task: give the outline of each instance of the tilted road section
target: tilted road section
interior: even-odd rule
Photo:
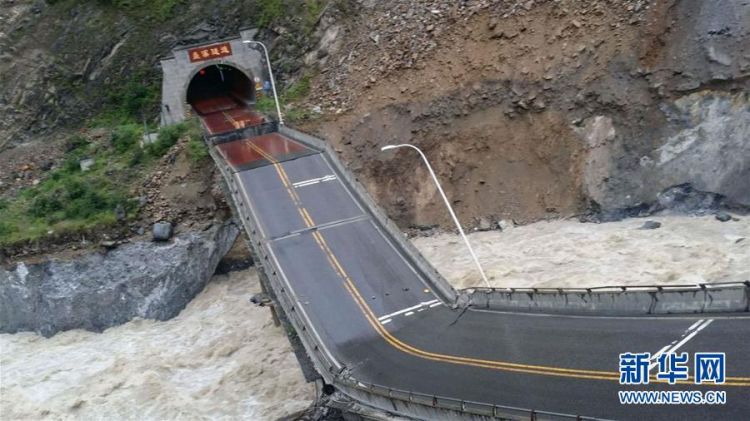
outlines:
[[[421,419],[489,419],[493,418],[560,419],[577,416],[608,419],[746,419],[750,411],[750,322],[745,315],[657,317],[600,317],[507,313],[477,310],[456,305],[456,293],[419,254],[381,211],[324,142],[297,131],[270,123],[212,138],[211,153],[222,172],[238,219],[242,220],[258,262],[271,287],[270,291],[291,323],[320,375],[355,406]],[[672,349],[691,353],[715,351],[726,352],[728,381],[723,385],[695,385],[691,379],[671,386],[653,378],[648,386],[620,386],[618,364],[620,352],[661,352]],[[726,390],[727,405],[620,405],[617,392],[621,390],[697,390]]]

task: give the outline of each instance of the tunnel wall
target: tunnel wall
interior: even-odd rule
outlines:
[[[266,81],[268,77],[265,57],[258,45],[244,44],[243,40],[253,40],[256,30],[246,30],[240,32],[240,37],[181,47],[172,50],[172,56],[161,60],[161,65],[163,73],[162,85],[161,116],[161,125],[167,125],[179,122],[188,117],[190,108],[186,101],[186,95],[188,87],[193,77],[201,69],[211,65],[223,64],[235,67],[247,75],[251,80],[256,77]],[[190,61],[189,50],[204,46],[208,47],[223,43],[230,43],[232,54],[214,59],[195,62]]]

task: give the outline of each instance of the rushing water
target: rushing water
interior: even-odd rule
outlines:
[[[273,419],[304,409],[313,397],[312,385],[305,384],[296,360],[281,329],[273,326],[268,310],[250,305],[247,298],[259,289],[256,273],[252,270],[216,277],[177,318],[164,322],[136,320],[98,334],[84,331],[63,332],[49,339],[27,333],[0,336],[0,419],[78,418],[87,419]],[[589,286],[619,284],[685,283],[706,281],[743,280],[750,278],[750,218],[722,223],[710,217],[659,217],[662,227],[655,230],[637,230],[644,220],[636,219],[604,224],[583,224],[572,221],[543,222],[502,232],[482,232],[469,236],[487,272],[497,286]],[[458,287],[478,284],[478,275],[459,237],[446,234],[414,240],[417,246],[446,277]]]
[[[255,420],[274,419],[303,409],[309,405],[313,396],[313,386],[306,383],[281,328],[273,325],[268,309],[256,307],[247,301],[259,288],[257,277],[253,269],[216,277],[176,318],[165,322],[136,320],[98,334],[79,330],[60,333],[49,339],[30,333],[0,335],[0,419],[76,418],[81,419],[248,419]]]
[[[541,222],[504,231],[479,232],[468,236],[493,286],[504,287],[584,287],[620,285],[685,284],[704,282],[741,281],[750,279],[750,217],[742,217],[740,221],[721,222],[712,217],[662,216],[647,219],[661,222],[662,227],[651,231],[638,229],[646,219],[630,219],[618,222],[598,224],[563,221]],[[416,238],[414,243],[427,259],[456,287],[481,286],[480,278],[465,247],[457,235],[443,234],[434,237]]]

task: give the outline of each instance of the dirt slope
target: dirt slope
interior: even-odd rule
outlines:
[[[656,2],[621,0],[598,1],[448,2],[374,2],[348,24],[344,44],[331,51],[310,104],[321,108],[324,118],[306,127],[332,140],[373,194],[401,224],[425,225],[449,221],[422,166],[412,152],[380,153],[380,145],[407,142],[419,145],[429,156],[464,222],[471,225],[482,217],[513,218],[521,222],[575,214],[593,203],[612,209],[652,201],[658,191],[683,181],[744,200],[750,199],[736,184],[747,171],[746,158],[729,162],[714,154],[705,165],[699,163],[702,152],[689,150],[671,164],[659,162],[660,149],[670,138],[718,120],[705,104],[716,103],[733,128],[707,137],[719,147],[744,154],[745,148],[738,144],[748,133],[748,85],[748,19],[750,7],[737,1],[722,1],[714,7],[694,0]],[[694,166],[707,170],[669,177],[675,166]],[[690,133],[681,137],[693,143],[705,141]],[[725,174],[709,174],[713,167],[727,167]]]

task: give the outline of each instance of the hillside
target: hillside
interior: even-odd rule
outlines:
[[[214,170],[192,124],[161,130],[158,143],[144,150],[140,146],[143,132],[157,132],[161,79],[160,58],[177,46],[236,35],[240,28],[251,26],[276,29],[263,29],[264,41],[281,43],[285,49],[273,49],[275,61],[280,63],[279,77],[283,85],[293,82],[302,64],[300,55],[316,17],[322,9],[322,2],[294,3],[288,10],[280,1],[263,0],[256,2],[223,1],[201,2],[174,1],[160,2],[134,1],[3,1],[0,12],[3,31],[0,35],[0,114],[0,246],[0,257],[31,255],[56,250],[83,249],[143,235],[154,221],[168,220],[181,229],[197,229],[215,217],[223,217],[223,200],[214,179]],[[84,171],[79,162],[93,160],[92,169]]]
[[[724,0],[709,5],[698,0],[482,1],[285,1],[281,0],[188,2],[102,1],[2,1],[0,109],[0,211],[18,227],[0,227],[9,255],[39,253],[52,244],[65,246],[85,232],[95,239],[121,239],[142,232],[150,223],[167,218],[183,228],[213,218],[222,206],[210,162],[189,159],[187,151],[200,149],[185,129],[168,135],[151,159],[134,159],[142,131],[156,131],[160,79],[159,58],[175,46],[232,36],[241,28],[260,27],[259,38],[269,43],[290,123],[329,138],[372,193],[403,228],[431,226],[449,221],[424,170],[410,153],[384,154],[378,150],[385,143],[410,142],[421,146],[433,162],[465,225],[478,226],[509,218],[521,223],[593,212],[635,209],[655,201],[657,194],[674,185],[689,183],[696,190],[719,194],[737,210],[750,204],[748,145],[750,51],[747,25],[750,7],[740,0]],[[69,164],[63,177],[108,191],[92,199],[97,211],[84,216],[60,203],[62,216],[50,219],[43,208],[33,213],[38,195],[78,196],[49,181]],[[106,184],[80,175],[74,164],[93,155]],[[185,199],[174,199],[187,177],[194,187]],[[124,231],[120,222],[123,209],[131,226]],[[112,147],[125,132],[124,148]],[[196,213],[194,200],[206,204]]]

